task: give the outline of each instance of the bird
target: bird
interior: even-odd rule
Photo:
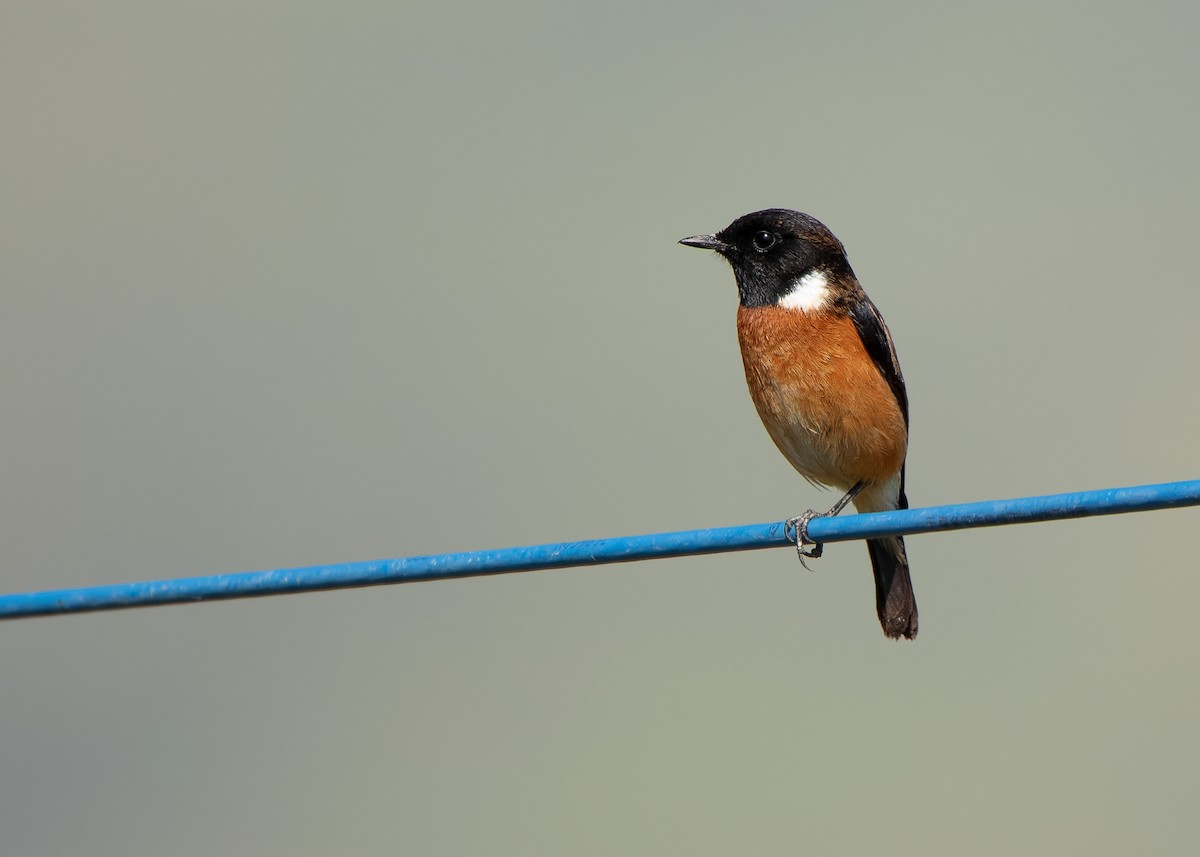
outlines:
[[[809,511],[788,521],[801,557],[820,557],[822,547],[808,539],[807,526],[813,518],[837,515],[851,500],[860,513],[908,508],[905,479],[909,416],[908,397],[893,339],[880,312],[863,289],[849,263],[844,246],[824,224],[808,214],[779,207],[740,216],[722,231],[680,239],[682,245],[715,251],[731,265],[738,289],[737,331],[746,380],[753,403],[771,439],[794,468],[811,483],[845,492],[828,512]],[[903,537],[893,536],[866,541],[875,581],[877,614],[886,637],[914,639],[918,629],[918,614]]]

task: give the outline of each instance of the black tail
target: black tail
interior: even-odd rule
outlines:
[[[914,639],[918,629],[918,615],[904,543],[900,536],[866,541],[874,574],[876,589],[877,613],[885,635],[890,638]]]

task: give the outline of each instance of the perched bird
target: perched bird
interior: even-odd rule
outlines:
[[[859,284],[840,241],[822,223],[807,214],[785,209],[769,209],[742,216],[720,232],[681,239],[683,245],[714,250],[731,263],[741,301],[737,313],[738,336],[749,392],[768,434],[793,467],[811,482],[845,491],[843,498],[826,513],[809,512],[791,520],[801,556],[820,557],[821,547],[808,540],[807,525],[812,518],[838,514],[850,500],[861,513],[907,508],[904,483],[908,433],[908,398],[892,338],[880,313]],[[903,538],[889,537],[867,541],[876,584],[877,613],[886,636],[914,639],[918,629],[917,611]]]

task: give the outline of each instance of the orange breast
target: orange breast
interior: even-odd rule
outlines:
[[[904,464],[908,435],[900,408],[880,371],[868,355],[851,319],[830,313],[811,313],[775,307],[738,307],[737,325],[743,362],[750,394],[769,435],[794,467],[807,479],[846,490],[861,479],[878,483],[894,478]]]

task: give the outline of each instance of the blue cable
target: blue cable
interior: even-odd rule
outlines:
[[[0,595],[0,619],[4,619],[294,593],[383,584],[425,581],[786,546],[791,545],[782,522],[666,533],[353,563]],[[809,536],[820,543],[1052,520],[1200,505],[1200,480],[1079,492],[814,519],[809,526]]]

